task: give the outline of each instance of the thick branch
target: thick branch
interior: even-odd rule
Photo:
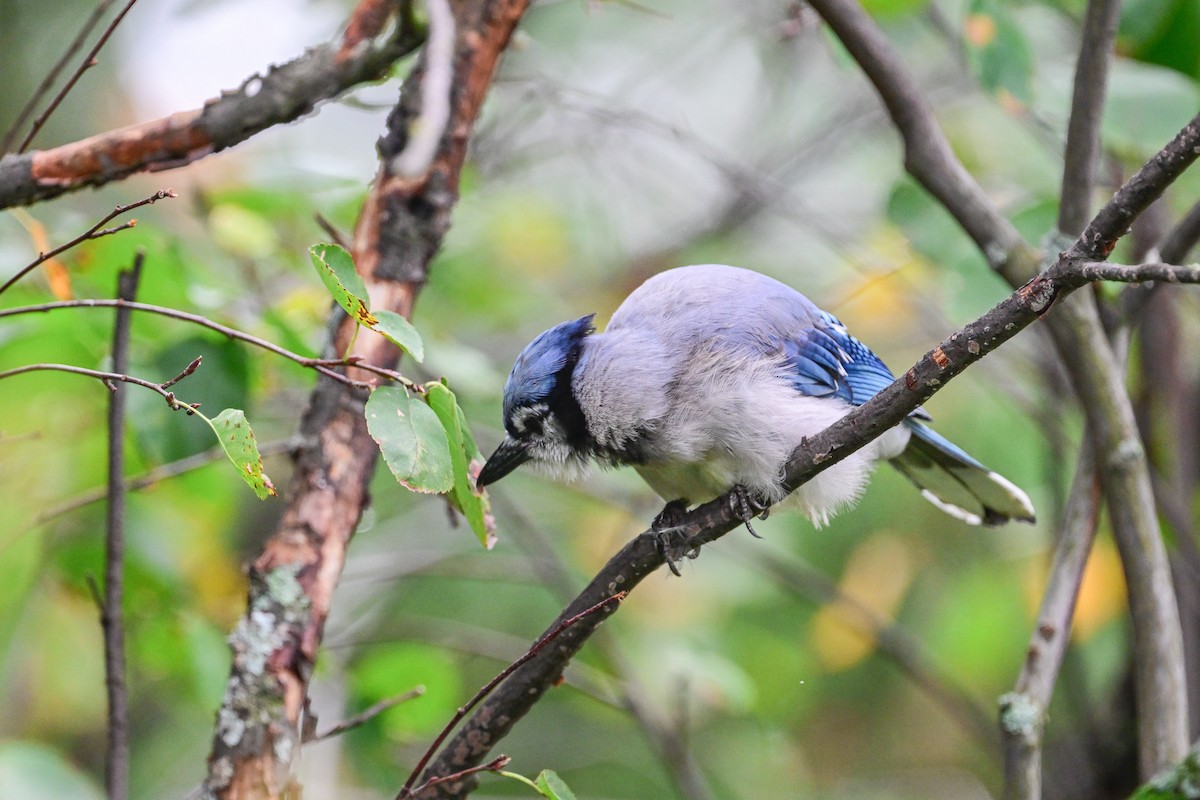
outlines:
[[[786,465],[786,485],[793,489],[898,424],[958,374],[1048,312],[1052,305],[1087,283],[1078,266],[1093,260],[1091,252],[1098,244],[1110,250],[1127,229],[1121,222],[1127,214],[1137,215],[1200,154],[1200,127],[1190,123],[1169,145],[1121,189],[1089,225],[1086,242],[1082,237],[1047,270],[1020,288],[979,319],[952,334],[879,394],[797,448]],[[559,639],[558,645],[524,665],[489,698],[446,745],[425,776],[446,775],[481,763],[488,753],[560,678],[564,668],[604,618],[600,614],[575,626]],[[629,591],[666,562],[653,532],[647,530],[623,547],[588,584],[551,627],[599,602],[616,591]],[[698,548],[742,524],[732,495],[724,495],[690,511],[681,524],[688,546]],[[470,778],[437,786],[421,796],[424,800],[466,797],[474,784]]]
[[[207,102],[202,108],[104,133],[56,148],[0,158],[0,208],[33,203],[85,187],[105,184],[138,172],[164,170],[182,166],[239,143],[273,125],[291,122],[312,111],[322,101],[334,98],[356,85],[384,78],[392,64],[419,45],[422,33],[409,26],[399,26],[395,34],[379,40],[350,39],[365,32],[378,34],[378,20],[361,24],[358,19],[379,4],[373,0],[362,0],[342,39],[314,48],[298,58],[248,79],[239,87]]]
[[[1186,697],[1183,677],[1182,636],[1166,556],[1157,525],[1147,466],[1119,366],[1110,350],[1093,300],[1081,296],[1065,303],[1049,326],[1087,417],[1089,434],[1101,459],[1103,484],[1127,578],[1139,665],[1136,671],[1142,768],[1144,775],[1177,760],[1186,747]],[[952,154],[919,90],[884,36],[854,0],[813,0],[812,4],[834,30],[874,84],[905,140],[905,168],[947,207],[996,268],[1015,286],[1036,270],[1036,253],[1020,240]],[[1197,118],[1158,154],[1106,205],[1071,248],[1068,259],[1104,260],[1136,216],[1196,157]],[[1084,117],[1077,125],[1085,142],[1096,134],[1088,127],[1099,98],[1090,94],[1075,102]],[[1103,48],[1107,11],[1101,10],[1091,28]],[[1085,178],[1091,173],[1076,162],[1072,170]],[[1084,63],[1091,66],[1098,55],[1088,54]]]
[[[307,706],[308,688],[335,586],[343,568],[347,546],[367,502],[367,490],[379,452],[367,430],[363,412],[365,394],[322,377],[313,392],[300,428],[302,442],[286,506],[274,532],[251,567],[248,609],[233,635],[234,661],[215,732],[204,791],[209,798],[279,798],[288,791],[288,772],[301,739],[300,720],[313,717]],[[416,177],[399,177],[392,167],[408,141],[408,133],[421,108],[423,57],[402,87],[400,101],[390,117],[388,135],[379,143],[381,168],[361,213],[352,248],[356,266],[367,286],[373,309],[386,309],[408,316],[448,225],[469,136],[499,59],[528,0],[466,0],[454,4],[455,31],[450,119],[427,171]],[[381,337],[365,332],[357,337],[352,357],[386,368],[396,365],[400,353]],[[353,334],[354,323],[338,310],[331,320],[333,339],[329,353],[344,352]]]

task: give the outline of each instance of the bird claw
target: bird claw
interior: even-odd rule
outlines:
[[[739,484],[731,489],[730,499],[731,509],[743,522],[749,533],[755,538],[763,538],[753,528],[751,520],[756,517],[763,520],[768,518],[770,510],[770,504],[762,498],[753,494],[745,487]]]
[[[687,500],[677,499],[667,503],[651,524],[658,550],[672,573],[678,577],[683,576],[677,565],[677,561],[686,558],[696,558],[699,553],[698,549],[689,547],[686,541],[685,529],[682,524],[687,511]]]

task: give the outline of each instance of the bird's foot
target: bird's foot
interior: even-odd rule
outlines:
[[[655,535],[657,546],[671,572],[678,577],[682,576],[677,564],[678,559],[697,557],[699,550],[687,545],[685,529],[682,524],[687,511],[687,500],[677,499],[667,503],[651,524],[651,529]]]
[[[732,511],[741,518],[749,533],[756,538],[762,538],[753,528],[751,520],[756,517],[764,520],[768,517],[771,505],[766,499],[759,495],[753,493],[744,486],[737,484],[731,489],[730,500]]]

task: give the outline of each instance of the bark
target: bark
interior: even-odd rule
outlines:
[[[224,701],[218,715],[205,790],[207,798],[280,798],[291,791],[289,772],[303,734],[300,726],[315,724],[307,707],[308,688],[333,594],[345,560],[346,549],[369,497],[367,491],[379,450],[367,431],[363,411],[366,394],[324,377],[315,388],[300,427],[303,442],[281,520],[251,567],[248,610],[231,637],[234,659]],[[353,248],[357,267],[366,282],[374,309],[384,308],[409,316],[432,259],[448,226],[468,138],[504,47],[527,5],[525,0],[464,0],[453,5],[455,36],[449,64],[433,64],[426,52],[405,84],[380,147],[381,168],[358,223]],[[448,97],[450,117],[429,167],[421,175],[398,175],[393,167],[408,143],[408,133],[427,105],[424,75],[443,66],[454,70]],[[397,364],[398,352],[381,337],[364,332],[358,336],[354,354],[381,367]],[[344,352],[353,332],[352,323],[338,310],[331,321],[334,352]],[[353,369],[366,381],[374,377]]]

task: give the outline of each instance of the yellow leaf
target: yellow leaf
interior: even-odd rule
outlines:
[[[858,546],[849,559],[839,585],[841,592],[849,600],[831,603],[818,611],[811,624],[809,638],[815,653],[825,668],[831,671],[840,671],[853,666],[873,652],[875,641],[871,631],[876,623],[890,623],[911,582],[914,572],[914,565],[908,547],[900,538],[885,532],[871,537]]]
[[[1126,590],[1123,572],[1119,555],[1113,543],[1107,539],[1097,539],[1085,568],[1072,624],[1072,636],[1077,641],[1083,641],[1087,639],[1106,623],[1124,613],[1126,606]]]
[[[73,294],[68,269],[55,257],[42,262],[50,291],[59,300],[72,300]],[[52,249],[51,245],[43,225],[25,210],[20,208],[14,208],[9,211],[29,234],[35,249],[40,254]]]

